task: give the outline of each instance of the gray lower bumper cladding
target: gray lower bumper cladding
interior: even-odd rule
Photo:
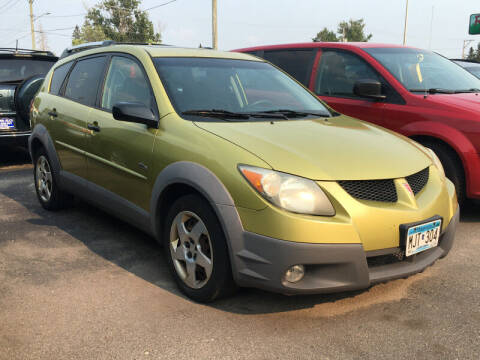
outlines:
[[[275,239],[248,232],[243,233],[242,246],[235,251],[234,267],[236,271],[235,277],[238,285],[246,287],[254,287],[286,294],[305,294],[328,293],[354,290],[365,288],[377,283],[408,276],[421,271],[432,264],[438,259],[447,255],[453,245],[455,230],[459,220],[459,209],[441,236],[438,246],[429,250],[402,260],[388,262],[384,264],[367,261],[373,255],[364,251],[361,244],[323,244],[297,243]],[[305,266],[305,277],[297,283],[288,283],[283,278],[287,269],[291,266],[301,264]],[[389,253],[382,256],[394,256]]]

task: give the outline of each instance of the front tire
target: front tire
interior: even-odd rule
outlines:
[[[47,210],[54,211],[62,209],[69,206],[72,200],[72,196],[69,194],[64,192],[59,188],[58,183],[57,175],[53,172],[50,160],[45,150],[42,148],[36,152],[33,160],[34,164],[34,178],[37,197],[42,207]]]
[[[425,142],[423,145],[433,150],[440,160],[444,169],[446,177],[451,180],[455,187],[459,204],[462,205],[466,198],[466,186],[464,170],[460,160],[455,152],[447,146],[442,143],[438,142],[430,141],[432,142]]]
[[[232,294],[236,287],[233,279],[226,240],[220,224],[213,210],[205,199],[195,194],[190,194],[177,199],[171,207],[165,220],[163,237],[165,253],[169,267],[176,282],[182,292],[193,300],[200,302],[208,302]]]

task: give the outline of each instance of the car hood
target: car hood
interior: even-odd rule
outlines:
[[[461,112],[466,112],[470,114],[466,116],[470,119],[479,120],[480,110],[480,96],[475,93],[460,93],[458,94],[436,94],[428,95],[425,99],[429,106],[438,110],[441,109],[445,109],[456,113]]]
[[[237,145],[258,156],[276,170],[297,175],[316,180],[358,180],[400,178],[418,172],[431,164],[431,159],[416,143],[394,133],[371,124],[344,116],[339,116],[326,119],[321,118],[310,120],[231,122],[196,122],[197,126]]]

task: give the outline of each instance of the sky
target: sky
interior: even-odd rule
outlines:
[[[402,44],[406,0],[218,0],[218,37],[219,49],[226,50],[258,45],[277,44],[297,42],[309,42],[324,26],[335,31],[339,22],[350,19],[365,19],[367,33],[373,34],[371,42]],[[463,40],[473,40],[469,46],[475,46],[480,39],[480,35],[468,35],[469,14],[480,13],[480,2],[476,0],[409,0],[409,8],[407,38],[407,45],[430,49],[448,57],[459,58],[462,54]],[[190,47],[211,46],[211,0],[176,0],[168,4],[148,11],[149,17],[157,31],[161,31],[163,43]],[[38,17],[35,22],[36,31],[41,29],[46,33],[48,48],[58,55],[67,47],[71,45],[71,34],[75,25],[81,25],[87,9],[97,4],[100,0],[34,0],[34,15]],[[17,39],[21,48],[31,48],[31,43],[28,0],[0,0],[0,47],[14,47]],[[168,2],[170,0],[142,0],[140,8],[145,9]]]

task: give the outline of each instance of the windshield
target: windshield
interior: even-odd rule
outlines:
[[[212,110],[235,113],[256,113],[280,110],[287,110],[317,114],[323,116],[330,116],[329,112],[318,99],[284,73],[267,63],[255,61],[209,58],[156,58],[154,60],[157,70],[169,96],[178,113],[183,113],[198,110]],[[259,119],[254,117],[247,117],[252,120]]]
[[[365,51],[371,55],[377,60],[410,91],[420,90],[439,89],[455,92],[456,91],[468,91],[474,89],[480,89],[480,80],[452,61],[430,51],[407,48],[366,48]]]
[[[55,62],[54,61],[26,59],[13,59],[0,59],[0,82],[22,81],[23,80],[34,75],[41,74],[46,74]]]

